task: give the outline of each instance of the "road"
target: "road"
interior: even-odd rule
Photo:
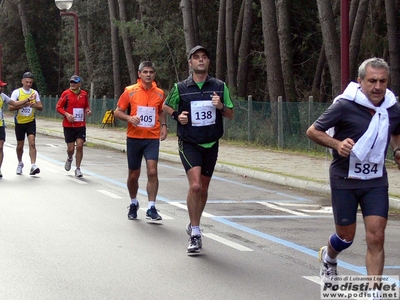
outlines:
[[[129,201],[126,186],[127,165],[125,153],[89,146],[84,147],[83,178],[78,179],[73,176],[74,167],[69,173],[64,170],[66,147],[63,140],[41,135],[37,136],[38,162],[41,172],[38,176],[29,176],[28,148],[24,154],[24,175],[15,175],[16,163],[14,131],[8,129],[2,170],[4,178],[0,180],[1,192],[0,245],[0,299],[183,299],[320,299],[317,252],[332,232],[333,222],[328,197],[229,174],[215,173],[210,187],[209,200],[202,220],[203,236],[203,249],[200,255],[187,255],[188,238],[184,230],[188,220],[185,202],[188,181],[181,165],[163,161],[159,163],[160,186],[157,205],[164,221],[156,223],[145,221],[146,194],[145,167],[141,178],[139,200],[141,204],[138,220],[131,221],[126,218]],[[353,246],[340,256],[339,274],[365,274],[364,262],[365,246],[362,218],[358,217],[358,232]],[[387,227],[385,275],[399,275],[400,259],[398,255],[400,220],[392,217]]]

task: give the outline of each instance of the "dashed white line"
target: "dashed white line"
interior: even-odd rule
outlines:
[[[108,191],[104,190],[97,190],[97,191],[110,197],[115,199],[119,199],[123,197],[120,197],[122,196],[116,195]]]
[[[303,213],[288,209],[281,207],[278,206],[270,203],[264,202],[257,202],[260,204],[271,208],[277,210],[289,213],[294,215],[301,216],[308,216],[307,214]]]
[[[187,206],[181,203],[177,202],[168,202],[169,204],[185,210],[187,210]],[[203,211],[202,215],[203,217],[212,218],[214,217],[214,215],[207,213]]]
[[[301,276],[304,278],[320,285],[321,284],[321,280],[320,276]]]
[[[246,247],[239,244],[226,239],[211,233],[203,233],[204,236],[214,240],[230,247],[240,251],[255,251],[251,249]]]
[[[75,182],[79,184],[88,184],[86,182],[78,179],[76,179],[73,177],[67,177],[67,179],[68,179]]]

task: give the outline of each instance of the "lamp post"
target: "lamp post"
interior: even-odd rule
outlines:
[[[75,74],[79,76],[79,59],[78,38],[78,15],[74,12],[68,12],[68,10],[72,7],[73,3],[73,0],[55,0],[56,7],[57,6],[60,10],[60,16],[72,16],[74,19],[74,36],[75,66]]]
[[[350,38],[349,27],[349,9],[350,3],[349,5],[350,0],[341,0],[341,87],[343,92],[349,82],[350,77],[349,70],[349,42]]]

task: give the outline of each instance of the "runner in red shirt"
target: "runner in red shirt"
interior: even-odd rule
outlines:
[[[83,156],[83,145],[86,140],[86,115],[90,117],[91,113],[88,98],[88,93],[84,90],[81,89],[81,78],[77,75],[73,75],[70,79],[70,88],[63,92],[56,106],[57,112],[64,116],[63,123],[65,141],[67,144],[67,160],[65,164],[65,171],[70,171],[76,144],[76,164],[75,177],[84,177],[80,169],[81,163]]]

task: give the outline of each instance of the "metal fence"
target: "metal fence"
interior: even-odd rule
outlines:
[[[251,96],[246,100],[234,100],[234,108],[235,116],[233,120],[225,120],[225,130],[224,139],[233,140],[245,143],[250,143],[277,149],[287,149],[305,151],[312,151],[323,152],[326,148],[316,145],[307,138],[305,133],[307,129],[315,120],[319,115],[325,111],[329,104],[313,102],[311,96],[308,102],[282,102],[280,98],[276,103],[252,101]],[[87,119],[88,124],[96,124],[100,126],[109,126],[111,125],[102,123],[104,116],[108,110],[115,110],[118,99],[99,98],[90,100],[92,116]],[[59,97],[45,96],[41,98],[44,107],[44,111],[38,112],[38,116],[61,119],[63,117],[57,113],[55,107]],[[176,122],[168,117],[167,122],[170,134],[176,132]],[[116,126],[121,127],[126,127],[125,122],[116,120]]]

